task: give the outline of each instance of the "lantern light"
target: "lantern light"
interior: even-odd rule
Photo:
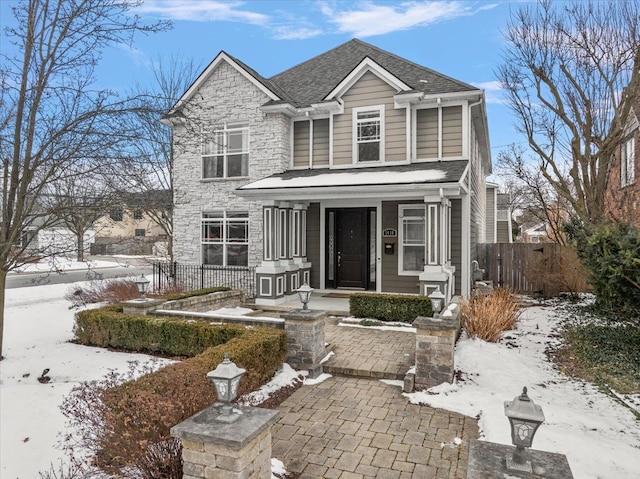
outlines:
[[[432,293],[428,295],[429,300],[430,298],[433,313],[434,315],[439,314],[442,310],[444,306],[445,296],[440,290],[439,285]]]
[[[299,296],[300,301],[303,305],[303,311],[309,311],[308,304],[310,300],[312,292],[315,290],[306,283],[304,283],[301,287],[296,290]]]
[[[527,459],[524,447],[531,447],[534,436],[539,426],[544,422],[545,418],[541,407],[535,404],[527,395],[527,388],[524,386],[522,394],[518,396],[512,401],[504,401],[504,408],[505,414],[510,421],[511,429],[512,442],[516,447],[516,451],[512,454],[508,454],[506,457],[507,468],[522,471],[532,472],[532,468],[531,461]]]
[[[221,414],[216,417],[217,421],[229,423],[237,421],[241,415],[234,413],[230,402],[234,400],[237,396],[240,381],[246,370],[239,367],[229,359],[228,353],[225,353],[224,360],[214,370],[207,373],[207,377],[211,380],[216,389],[217,399],[223,403]]]
[[[135,283],[139,293],[140,293],[142,301],[146,301],[145,295],[147,291],[148,287],[150,283],[150,280],[145,277],[142,273],[141,276],[135,279],[134,282]]]

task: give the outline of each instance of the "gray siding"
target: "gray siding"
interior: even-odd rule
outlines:
[[[438,108],[430,108],[416,110],[416,129],[417,133],[416,144],[416,155],[418,159],[438,158]],[[462,106],[442,107],[442,154],[443,158],[462,156]]]
[[[486,243],[492,243],[496,242],[496,238],[494,237],[496,198],[496,188],[486,188]]]
[[[497,221],[497,238],[496,243],[509,243],[512,241],[509,237],[508,223],[505,221]]]
[[[320,250],[321,243],[320,238],[320,207],[319,203],[311,203],[308,208],[307,213],[307,259],[311,264],[310,279],[311,283],[310,286],[314,288],[320,288],[321,259]]]
[[[324,166],[329,166],[329,120],[327,119],[313,120],[313,167]]]
[[[405,161],[407,157],[406,146],[406,109],[394,109],[393,96],[397,93],[394,89],[371,72],[367,72],[353,85],[351,89],[342,96],[344,103],[344,114],[334,116],[333,126],[334,140],[333,161],[334,165],[347,165],[352,164],[353,140],[352,109],[356,107],[362,107],[385,104],[385,162]]]
[[[310,134],[309,121],[305,120],[294,122],[293,163],[293,167],[309,167],[309,146]]]
[[[398,276],[399,236],[395,238],[381,238],[383,251],[382,258],[382,281],[381,290],[384,292],[410,293],[419,294],[420,290],[418,276]],[[418,204],[424,204],[422,201],[382,202],[382,229],[392,228],[399,232],[398,215],[398,205],[415,203]],[[384,242],[395,242],[394,255],[384,254]]]
[[[458,157],[462,156],[462,106],[442,107],[442,125],[443,129],[442,138],[442,151],[443,157]]]
[[[455,281],[455,293],[460,295],[462,280],[461,276],[462,272],[462,218],[462,200],[458,199],[451,200],[451,239],[452,243],[451,254],[451,263],[456,268]]]

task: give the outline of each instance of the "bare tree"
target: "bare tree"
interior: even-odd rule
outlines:
[[[561,227],[571,212],[571,207],[550,185],[535,162],[525,156],[525,149],[516,145],[512,145],[506,150],[501,151],[498,155],[496,172],[503,180],[504,189],[510,194],[512,211],[518,211],[526,224],[544,223],[547,227],[547,232],[550,240],[560,244],[566,244],[566,239]]]
[[[50,192],[42,195],[42,203],[53,218],[57,218],[60,224],[70,231],[75,238],[75,244],[69,249],[75,253],[78,261],[84,261],[86,234],[94,228],[96,220],[106,213],[115,200],[114,196],[103,181],[100,170],[96,169],[89,173],[80,171],[75,174],[58,179],[49,186]]]
[[[15,45],[15,52],[3,53],[0,95],[0,156],[2,175],[2,221],[0,225],[0,358],[2,354],[2,338],[6,279],[7,273],[22,261],[23,248],[13,246],[27,223],[36,224],[35,217],[44,218],[35,228],[47,227],[48,213],[39,211],[40,196],[47,185],[81,171],[90,172],[92,166],[113,155],[121,134],[116,118],[131,105],[126,101],[118,101],[110,91],[91,89],[95,67],[103,50],[111,46],[130,43],[137,32],[150,33],[171,27],[167,22],[145,24],[129,10],[141,2],[134,0],[23,0],[13,10],[18,26],[4,30],[2,42]]]
[[[127,124],[130,131],[135,132],[136,138],[127,152],[120,155],[122,160],[108,177],[111,181],[113,188],[136,194],[137,207],[143,209],[148,216],[162,228],[168,239],[168,255],[172,258],[173,216],[173,161],[172,128],[160,122],[194,81],[200,69],[193,61],[175,57],[164,60],[158,60],[153,63],[154,84],[145,87],[139,86],[131,93],[138,100],[138,108],[127,116]],[[125,198],[132,195],[123,194]]]
[[[517,127],[525,135],[537,159],[537,168],[542,176],[584,222],[596,223],[603,220],[608,166],[620,141],[636,93],[640,87],[640,7],[637,1],[605,0],[583,0],[571,2],[540,0],[536,6],[522,6],[512,15],[504,34],[508,44],[504,54],[504,63],[497,69],[497,76],[506,92],[508,103],[515,114]]]

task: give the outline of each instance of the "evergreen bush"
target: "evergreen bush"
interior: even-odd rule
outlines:
[[[419,316],[424,316],[431,317],[433,313],[430,300],[427,296],[413,295],[381,294],[366,294],[351,294],[349,298],[350,310],[350,314],[355,317],[377,319],[383,321],[394,321],[411,323]]]
[[[589,272],[589,281],[593,288],[598,306],[607,309],[623,310],[637,317],[640,313],[640,231],[627,224],[618,222],[612,223],[605,223],[595,226],[587,226],[574,219],[571,223],[565,225],[565,229],[576,247],[578,255]]]

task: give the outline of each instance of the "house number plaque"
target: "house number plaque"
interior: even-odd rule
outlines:
[[[397,233],[396,229],[390,228],[383,230],[383,237],[397,237]]]

